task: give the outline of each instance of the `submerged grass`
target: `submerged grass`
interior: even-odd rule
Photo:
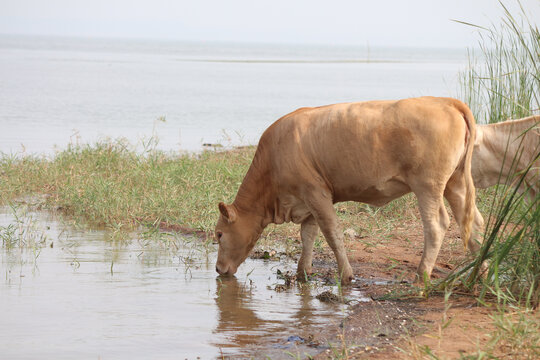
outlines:
[[[18,207],[11,205],[11,213],[13,217],[13,221],[9,224],[4,226],[0,226],[0,239],[2,248],[9,251],[14,249],[23,250],[36,250],[46,245],[47,236],[36,227],[35,219],[30,215],[28,215],[27,207]]]

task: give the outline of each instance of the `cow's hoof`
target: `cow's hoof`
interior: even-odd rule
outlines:
[[[413,285],[420,288],[423,288],[430,285],[431,283],[431,276],[424,272],[423,274],[416,273],[412,282]]]
[[[312,270],[304,270],[298,269],[297,274],[297,281],[301,282],[305,282],[309,281],[309,278],[312,274]]]
[[[341,278],[341,284],[343,285],[347,285],[351,284],[353,279],[354,279],[354,275],[352,271],[352,269],[349,270],[351,271],[343,271]]]

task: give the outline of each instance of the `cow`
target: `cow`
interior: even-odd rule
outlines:
[[[300,279],[312,272],[312,254],[314,241],[319,227],[336,258],[341,282],[347,285],[353,278],[353,273],[344,247],[343,236],[333,204],[345,201],[355,201],[381,206],[410,192],[417,196],[424,232],[424,250],[417,272],[417,280],[430,276],[446,231],[449,225],[449,217],[442,198],[447,199],[459,226],[465,246],[473,252],[478,251],[479,245],[474,239],[475,225],[475,190],[471,174],[471,161],[476,129],[475,120],[469,108],[461,101],[450,98],[422,97],[401,100],[373,101],[346,103],[299,109],[277,120],[261,136],[253,160],[232,204],[218,203],[220,214],[215,230],[215,238],[218,244],[216,271],[221,275],[232,275],[249,254],[265,227],[271,223],[279,224],[290,221],[300,225],[302,248],[297,270]]]
[[[504,121],[499,123],[477,126],[477,133],[472,160],[472,177],[477,188],[486,188],[498,184],[514,185],[519,179],[519,175],[532,165],[520,187],[520,192],[526,192],[529,199],[534,199],[540,189],[540,160],[538,156],[540,149],[540,116],[532,116],[521,119]]]

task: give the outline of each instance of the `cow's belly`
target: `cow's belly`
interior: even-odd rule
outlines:
[[[382,206],[395,199],[398,198],[411,191],[409,187],[402,180],[391,179],[383,183],[366,187],[362,187],[350,185],[343,188],[334,188],[333,201],[334,203],[346,201],[354,201],[361,202],[376,206]],[[301,223],[311,215],[311,213],[304,201],[291,194],[279,196],[279,205],[273,221],[278,224],[285,222]]]
[[[361,202],[376,206],[382,206],[393,200],[402,196],[410,192],[411,190],[409,186],[401,180],[393,179],[389,179],[387,182],[369,186],[357,186],[353,185],[345,187],[341,189],[335,189],[334,202],[353,201]]]

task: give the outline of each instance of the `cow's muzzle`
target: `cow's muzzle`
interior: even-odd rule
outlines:
[[[230,275],[230,271],[229,267],[226,267],[220,266],[216,264],[216,272],[221,275]]]
[[[224,276],[233,275],[236,273],[237,269],[237,267],[232,264],[224,264],[226,265],[220,264],[219,261],[216,265],[216,272],[219,274]]]

